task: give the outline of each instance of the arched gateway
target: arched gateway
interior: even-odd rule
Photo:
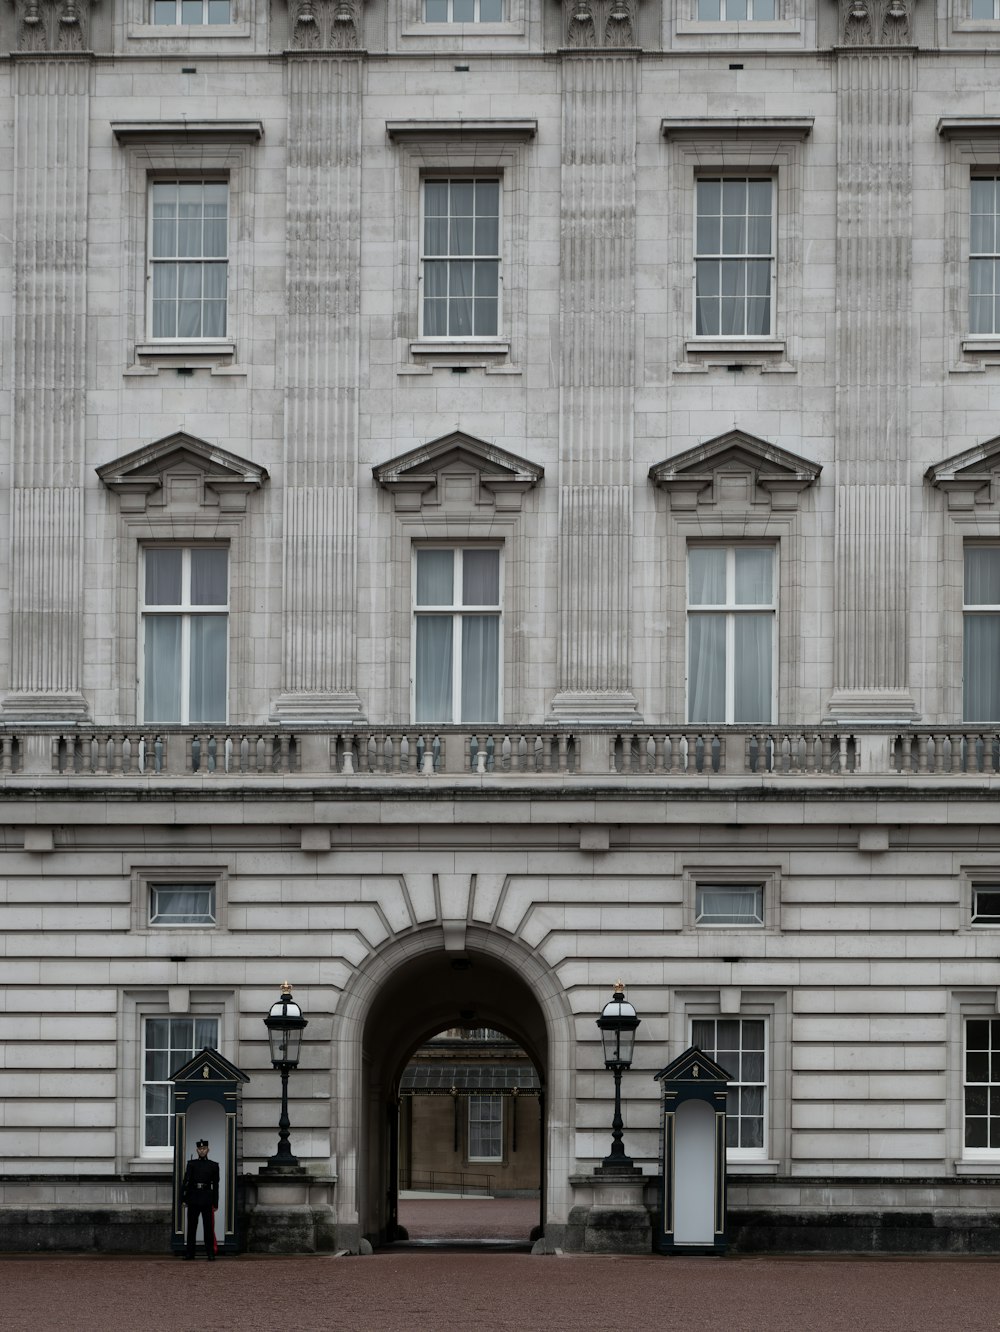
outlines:
[[[542,1217],[564,1223],[570,1204],[569,1193],[575,1038],[569,1003],[554,973],[532,952],[512,938],[487,929],[469,928],[459,949],[439,925],[394,939],[354,974],[343,990],[333,1024],[334,1137],[338,1180],[336,1195],[338,1244],[356,1250],[363,1238],[375,1243],[385,1240],[391,1219],[393,1157],[389,1115],[395,1112],[399,1078],[412,1052],[424,1039],[474,1012],[476,1023],[503,1029],[523,1046],[537,1067],[544,1091]]]

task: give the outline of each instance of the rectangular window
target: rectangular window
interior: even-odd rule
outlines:
[[[754,21],[758,22],[773,21],[777,17],[775,0],[697,0],[697,20],[708,22],[739,22]]]
[[[1000,16],[1000,3],[996,0],[970,0],[970,19],[981,21],[996,21]]]
[[[995,926],[1000,925],[1000,884],[982,884],[972,886],[972,897],[971,924],[976,925]]]
[[[965,1021],[964,1079],[964,1148],[967,1155],[993,1153],[1000,1149],[1000,1018],[970,1018]]]
[[[485,723],[499,721],[501,626],[501,550],[496,547],[436,548],[420,547],[415,550],[414,569],[413,711],[416,722]]]
[[[970,209],[970,333],[980,335],[1000,335],[1000,177],[972,177]]]
[[[965,721],[983,722],[1000,720],[1000,546],[983,546],[969,545],[964,550],[964,611],[963,676],[964,692],[963,715]]]
[[[504,7],[503,0],[424,0],[424,21],[428,23],[499,23],[504,21]]]
[[[228,696],[228,550],[220,546],[150,546],[144,552],[141,605],[141,690],[143,721],[186,724],[226,720]]]
[[[469,1160],[498,1161],[503,1160],[503,1097],[494,1095],[472,1095],[468,1097]]]
[[[696,900],[695,923],[700,926],[763,926],[763,887],[758,885],[720,884],[697,884],[695,896]]]
[[[688,553],[688,720],[692,723],[768,723],[773,716],[776,599],[774,581],[774,548],[742,545],[725,547],[692,546]]]
[[[231,23],[230,0],[152,0],[152,21],[154,25],[178,26],[227,25]]]
[[[500,312],[500,180],[494,179],[434,179],[424,181],[421,261],[422,301],[421,335],[425,338],[481,338],[498,336]]]
[[[228,247],[228,184],[224,181],[153,181],[150,188],[149,280],[151,337],[160,340],[225,339],[227,331]]]
[[[696,181],[695,332],[697,336],[730,337],[770,337],[772,330],[772,311],[775,264],[774,183],[772,177],[730,177],[700,178]]]
[[[727,1149],[730,1156],[741,1154],[745,1157],[764,1157],[767,1140],[767,1023],[765,1018],[693,1018],[691,1026],[691,1043],[717,1062],[731,1076],[727,1100]]]
[[[215,883],[198,884],[154,883],[150,885],[149,923],[156,926],[210,926],[216,924]]]
[[[171,1111],[171,1074],[204,1048],[218,1049],[219,1019],[215,1017],[182,1016],[178,1017],[148,1017],[143,1020],[142,1131],[142,1147],[146,1152],[167,1154],[173,1146],[173,1119]]]

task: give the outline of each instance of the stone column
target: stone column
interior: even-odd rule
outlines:
[[[853,718],[904,717],[914,713],[908,678],[908,600],[910,384],[913,378],[911,284],[912,254],[912,54],[904,49],[863,50],[863,46],[907,40],[907,33],[885,32],[885,24],[898,22],[899,3],[868,7],[868,25],[859,27],[860,4],[841,0],[842,39],[849,44],[838,49],[837,298],[835,605],[834,691],[827,705],[830,715]]]
[[[287,316],[285,358],[284,432],[283,693],[273,702],[273,714],[279,718],[355,719],[362,710],[356,687],[355,636],[360,308],[361,155],[361,100],[364,59],[359,52],[340,55],[289,55],[288,73],[289,136],[287,178]],[[310,46],[314,27],[334,24],[337,14],[301,5],[293,8],[293,31],[300,45]],[[321,35],[325,43],[351,35],[332,30]]]
[[[86,403],[86,301],[90,63],[81,54],[86,10],[24,5],[18,8],[19,45],[24,50],[65,48],[67,54],[17,60],[13,70],[15,93],[13,399],[11,489],[11,679],[3,713],[28,719],[81,718],[88,712],[82,692],[83,571],[84,559],[83,509]]]
[[[629,632],[631,568],[633,424],[635,369],[634,302],[636,113],[637,60],[635,51],[596,49],[592,52],[567,50],[562,61],[562,151],[561,186],[559,504],[560,594],[559,689],[551,705],[556,717],[635,718],[636,702],[630,690]],[[580,5],[567,6],[567,44],[586,48],[595,29],[601,48],[610,42],[604,31],[622,6],[593,6],[590,25],[582,24]]]

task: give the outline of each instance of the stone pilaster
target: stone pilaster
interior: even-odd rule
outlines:
[[[361,711],[355,680],[355,633],[359,355],[360,339],[361,119],[362,59],[358,56],[316,56],[288,57],[289,137],[287,179],[287,319],[285,357],[284,445],[283,692],[272,707],[277,716],[303,718],[357,717]]]
[[[632,527],[633,402],[635,377],[634,322],[636,55],[599,50],[589,55],[563,56],[561,204],[559,500],[560,570],[560,625],[559,690],[551,706],[561,717],[634,717],[629,668],[630,554]]]
[[[11,492],[11,691],[4,699],[4,712],[28,718],[81,717],[88,711],[82,694],[83,484],[86,408],[85,383],[89,114],[89,62],[71,56],[18,61],[13,69],[16,89],[13,400]],[[64,6],[62,20],[47,7],[44,17],[52,19],[58,36],[65,29],[79,39],[81,10]],[[32,37],[34,11],[21,19]]]
[[[827,709],[841,717],[897,717],[913,713],[908,677],[907,635],[909,531],[908,457],[912,338],[911,279],[912,257],[912,56],[907,50],[849,50],[841,48],[838,54],[837,298],[835,605],[835,687]],[[845,22],[857,22],[856,6],[845,14]]]

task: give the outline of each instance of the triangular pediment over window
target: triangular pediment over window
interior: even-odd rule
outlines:
[[[945,459],[927,469],[924,477],[930,484],[946,493],[950,510],[959,511],[994,505],[1000,501],[1000,436]]]
[[[672,510],[692,510],[707,506],[733,511],[756,506],[768,506],[774,510],[795,510],[800,493],[816,482],[822,469],[820,465],[743,431],[735,429],[665,460],[650,468],[649,475],[655,484],[669,493]]]
[[[208,507],[231,513],[245,512],[247,494],[259,488],[268,477],[266,469],[210,443],[182,432],[178,432],[96,468],[100,481],[120,496],[122,512],[137,513],[168,507],[182,511]]]
[[[489,443],[456,431],[373,467],[374,478],[384,488],[392,492],[397,512],[416,512],[424,509],[457,512],[486,508],[509,512],[520,511],[524,493],[536,485],[544,475],[543,468]]]

